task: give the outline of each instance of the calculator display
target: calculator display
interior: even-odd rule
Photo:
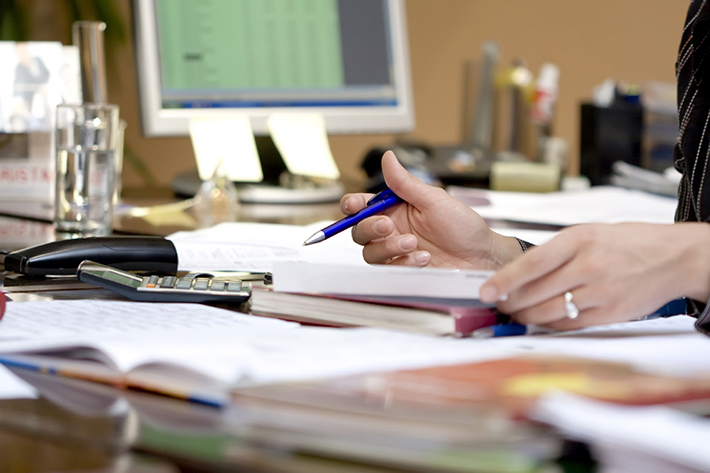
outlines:
[[[102,275],[104,278],[125,285],[137,288],[141,286],[141,281],[131,277],[128,277],[120,273],[111,271],[104,271]]]

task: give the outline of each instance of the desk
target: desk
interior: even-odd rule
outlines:
[[[128,464],[127,471],[337,471],[403,471],[399,469],[340,461],[316,456],[288,452],[277,444],[263,441],[254,442],[240,436],[228,429],[229,413],[146,394],[117,392],[106,388],[93,386],[98,390],[107,390],[125,409],[114,415],[100,412],[84,415],[59,406],[55,397],[47,396],[34,400],[0,401],[0,451],[14,452],[9,455],[0,455],[0,471],[115,471]],[[287,223],[306,223],[339,216],[336,204],[302,208],[272,209],[244,206],[241,214],[245,220]],[[562,459],[579,462],[583,467],[576,471],[592,471],[594,463],[584,446],[565,441]],[[141,233],[164,234],[189,227],[155,225],[138,217],[131,217],[131,228],[120,219],[118,229],[140,229]],[[7,220],[36,229],[38,237],[51,240],[53,236],[48,223],[25,221],[12,217]],[[183,430],[159,421],[167,415],[168,419],[188,418],[191,426],[202,426],[198,433]],[[28,245],[27,239],[17,238],[18,247]],[[71,380],[44,379],[50,381],[71,384]],[[553,463],[562,463],[561,458],[550,458]],[[34,382],[44,384],[43,377]],[[263,210],[275,210],[268,215]],[[24,452],[42,452],[36,455]]]
[[[25,374],[25,379],[46,393],[37,399],[0,400],[0,452],[9,452],[0,456],[0,471],[17,472],[88,471],[135,471],[160,473],[174,471],[255,471],[314,472],[349,471],[353,472],[402,471],[401,469],[363,464],[286,451],[277,444],[249,441],[228,428],[231,413],[148,394],[119,392],[110,388],[75,380]],[[50,224],[51,208],[34,206],[29,219],[7,216],[0,218],[0,247],[15,249],[52,240],[54,236]],[[270,206],[242,205],[239,219],[246,221],[303,224],[340,217],[337,204],[300,206]],[[105,406],[117,406],[114,411],[97,409],[82,413],[62,403],[48,388],[53,386],[61,391],[79,388],[103,395],[107,400]],[[119,232],[164,235],[180,230],[191,230],[197,226],[156,224],[149,217],[119,216],[114,224]],[[16,215],[23,212],[22,205],[3,205],[0,211],[6,215]],[[189,425],[198,429],[186,430],[173,426],[169,421],[186,420]],[[57,293],[57,297],[87,297],[80,291],[67,291],[67,295]],[[91,289],[91,296],[103,298],[113,296],[99,289]],[[156,199],[150,204],[162,204],[165,200]],[[86,403],[85,409],[97,405]]]

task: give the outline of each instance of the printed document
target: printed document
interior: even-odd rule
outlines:
[[[272,271],[274,261],[327,261],[353,264],[367,266],[362,257],[362,248],[353,242],[349,232],[344,232],[331,238],[326,244],[305,246],[301,244],[311,235],[332,222],[326,221],[304,226],[276,224],[232,222],[220,224],[209,228],[188,232],[178,232],[168,237],[175,245],[178,254],[179,270],[190,271],[211,271],[226,270],[264,272]]]
[[[81,336],[92,336],[124,334],[133,335],[143,333],[165,337],[170,331],[200,329],[219,329],[249,325],[257,325],[269,328],[276,326],[283,327],[294,327],[298,324],[272,319],[257,318],[245,314],[199,304],[173,303],[142,303],[127,301],[77,300],[70,301],[12,302],[7,304],[6,314],[0,322],[0,341]]]

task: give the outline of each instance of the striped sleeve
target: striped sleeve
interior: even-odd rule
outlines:
[[[681,183],[679,187],[679,201],[675,217],[676,221],[710,221],[710,0],[693,0],[690,4],[683,31],[676,64],[676,74],[678,90],[679,137],[674,154],[674,166],[682,175]]]

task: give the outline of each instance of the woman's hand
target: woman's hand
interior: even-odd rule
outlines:
[[[670,225],[629,223],[612,225],[602,224],[579,225],[565,230],[546,244],[531,249],[523,256],[500,270],[481,289],[481,299],[485,302],[497,302],[507,295],[507,299],[498,303],[498,308],[523,324],[535,324],[559,330],[577,329],[586,326],[631,320],[648,315],[671,300],[684,296],[705,302],[710,294],[710,226],[706,223],[681,223]],[[579,310],[578,318],[568,318],[565,302],[565,292],[572,293],[572,301]]]
[[[364,260],[371,264],[391,264],[469,269],[497,269],[521,254],[520,246],[514,239],[502,236],[492,231],[480,216],[469,207],[452,197],[442,189],[428,185],[414,177],[400,165],[393,152],[388,151],[382,157],[382,171],[388,187],[405,202],[389,209],[383,214],[365,219],[353,228],[353,240],[363,246]],[[364,207],[371,196],[364,194],[348,194],[342,198],[340,205],[344,214],[352,214]]]

